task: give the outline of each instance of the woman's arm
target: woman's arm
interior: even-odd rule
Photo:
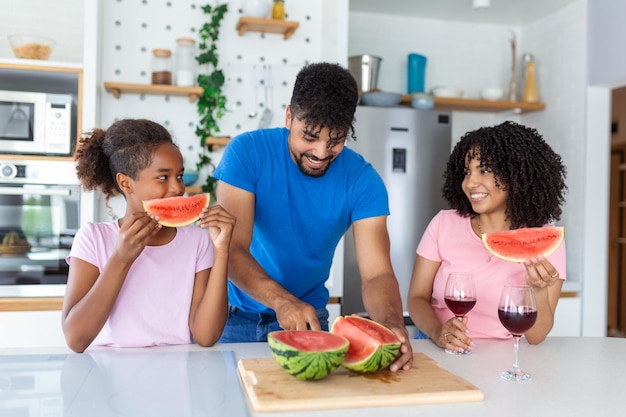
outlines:
[[[530,344],[538,344],[544,341],[554,325],[554,317],[563,284],[563,280],[559,278],[559,272],[544,256],[534,260],[527,260],[524,264],[527,271],[527,275],[526,279],[528,284],[533,287],[537,306],[537,319],[532,328],[525,333],[526,338]]]

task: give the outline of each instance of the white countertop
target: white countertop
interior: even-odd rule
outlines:
[[[479,388],[485,395],[484,401],[459,403],[278,413],[253,413],[247,405],[234,369],[235,360],[242,358],[271,357],[266,343],[225,344],[207,348],[192,345],[134,349],[93,348],[82,354],[75,354],[64,348],[0,349],[0,415],[4,415],[16,405],[22,406],[20,416],[30,417],[57,416],[71,417],[83,414],[91,417],[127,415],[138,417],[213,415],[238,416],[359,416],[431,416],[456,415],[465,417],[568,416],[622,415],[626,389],[626,339],[577,337],[549,337],[544,343],[533,347],[522,341],[520,348],[520,366],[534,376],[532,382],[516,383],[499,380],[499,372],[510,368],[513,357],[512,341],[477,341],[474,353],[468,356],[456,356],[447,354],[427,340],[412,340],[414,352],[422,352],[441,364],[448,371],[465,379]],[[14,381],[17,388],[9,387]]]

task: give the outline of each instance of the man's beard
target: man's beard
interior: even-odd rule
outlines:
[[[328,158],[328,162],[324,165],[317,169],[313,169],[306,165],[304,161],[307,157],[305,154],[301,154],[296,160],[297,165],[301,172],[305,175],[313,177],[320,177],[324,175],[332,163],[332,159]],[[315,157],[310,159],[316,159]]]

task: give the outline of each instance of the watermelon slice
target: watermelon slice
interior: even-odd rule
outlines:
[[[342,366],[351,371],[359,373],[369,373],[376,372],[389,366],[397,356],[401,346],[401,343],[393,332],[384,326],[372,320],[356,315],[340,316],[336,318],[331,328],[330,332],[336,334],[346,337],[350,342],[350,346],[343,362]]]
[[[552,254],[562,243],[564,236],[564,227],[549,226],[545,227],[523,228],[512,230],[482,234],[482,241],[487,250],[495,256],[506,261],[519,263],[523,262],[527,259],[532,259],[539,255],[546,257]]]
[[[203,209],[209,206],[210,198],[210,194],[202,193],[187,197],[175,197],[147,200],[143,201],[143,206],[145,211],[158,218],[158,223],[167,227],[181,227],[193,223],[199,219]]]
[[[302,380],[318,380],[324,378],[340,366],[349,347],[349,343],[346,338],[323,331],[289,331],[283,330],[268,333],[268,343],[273,356],[281,367],[291,375]]]

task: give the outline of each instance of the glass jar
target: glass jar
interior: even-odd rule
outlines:
[[[176,54],[175,77],[175,84],[178,86],[192,86],[195,84],[196,74],[195,45],[195,41],[190,38],[179,38],[176,40],[177,44]]]
[[[272,19],[283,20],[285,19],[285,11],[284,0],[273,0],[272,15]]]
[[[524,64],[523,81],[523,93],[522,100],[525,102],[529,102],[533,103],[539,101],[536,77],[536,73],[535,60],[532,54],[524,54],[523,59]]]
[[[153,49],[152,72],[152,84],[165,85],[172,85],[172,74],[171,51],[168,49]]]

